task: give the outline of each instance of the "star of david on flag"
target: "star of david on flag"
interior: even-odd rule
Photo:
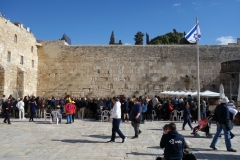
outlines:
[[[191,43],[195,43],[200,40],[201,36],[200,28],[199,25],[199,21],[185,36],[186,39]]]

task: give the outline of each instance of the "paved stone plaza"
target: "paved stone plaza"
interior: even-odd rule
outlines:
[[[88,159],[94,159],[98,160],[103,159],[129,159],[133,160],[137,159],[146,160],[154,160],[157,155],[162,155],[163,150],[159,148],[159,142],[162,135],[161,127],[168,122],[159,122],[161,121],[147,122],[140,126],[142,133],[138,139],[130,139],[134,134],[133,128],[131,127],[130,122],[126,123],[121,123],[121,130],[128,138],[124,144],[121,143],[122,139],[118,138],[116,139],[116,143],[106,143],[106,141],[110,140],[111,128],[111,122],[103,122],[88,120],[77,120],[72,124],[65,124],[66,120],[64,119],[62,124],[58,125],[55,124],[45,123],[43,119],[36,119],[35,122],[29,122],[26,120],[11,119],[12,123],[11,125],[0,123],[1,136],[0,137],[0,160],[11,159],[11,160],[46,159],[79,159],[83,160]],[[220,149],[216,152],[209,148],[211,140],[205,137],[202,132],[203,138],[195,138],[190,135],[190,129],[186,126],[187,131],[178,131],[189,141],[196,156],[199,159],[221,160],[240,159],[240,151],[239,147],[240,139],[239,125],[234,127],[233,132],[236,136],[232,141],[233,148],[239,151],[235,153],[227,152],[225,146],[223,137],[219,139],[217,146]],[[176,122],[178,129],[181,129],[182,122]],[[211,131],[214,132],[216,129],[216,125],[212,125]],[[194,122],[193,126],[196,126]]]

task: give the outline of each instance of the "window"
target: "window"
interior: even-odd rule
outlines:
[[[9,50],[7,56],[7,61],[10,62],[11,60],[11,52]]]
[[[23,64],[24,57],[22,56],[20,56],[20,64]]]
[[[31,52],[33,53],[33,45],[31,48]]]
[[[34,60],[32,60],[32,68],[34,68]]]
[[[17,43],[17,35],[15,33],[14,38],[14,42]]]

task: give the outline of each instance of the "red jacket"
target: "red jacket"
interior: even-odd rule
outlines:
[[[74,112],[74,110],[75,106],[71,103],[67,103],[66,105],[65,103],[65,108],[66,114],[73,114]]]

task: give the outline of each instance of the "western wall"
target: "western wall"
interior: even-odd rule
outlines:
[[[0,98],[4,94],[8,97],[11,93],[15,97],[21,97],[25,95],[36,95],[37,91],[37,75],[38,63],[37,46],[37,42],[33,34],[31,33],[29,28],[24,28],[23,24],[18,22],[12,22],[0,16]]]
[[[95,46],[77,46],[69,45],[64,41],[38,41],[43,45],[37,49],[39,61],[38,68],[38,86],[37,94],[40,96],[48,96],[52,95],[59,96],[63,96],[66,92],[75,96],[102,97],[118,95],[123,94],[127,96],[138,95],[154,95],[165,90],[172,90],[176,91],[185,90],[190,90],[195,91],[197,83],[197,54],[196,45],[159,45],[127,46],[117,45]],[[221,66],[221,62],[240,57],[240,38],[237,43],[225,45],[199,45],[200,59],[200,74],[201,90],[219,91],[219,87],[220,83],[225,84],[225,92],[229,93],[229,80],[227,76],[220,74]]]
[[[144,45],[140,46],[132,45],[127,46],[121,45],[91,46],[80,46],[68,45],[64,40],[48,41],[37,41],[33,34],[29,28],[24,28],[22,23],[16,22],[12,22],[0,16],[0,96],[13,94],[16,97],[27,95],[33,95],[47,97],[54,95],[58,97],[63,96],[66,92],[75,96],[88,97],[104,97],[124,94],[128,96],[137,95],[135,96],[148,95],[152,96],[166,90],[189,90],[193,91],[196,90],[197,79],[196,45]],[[205,90],[218,91],[220,83],[224,84],[226,93],[229,94],[229,80],[228,75],[220,74],[221,62],[222,62],[240,57],[240,39],[237,39],[237,43],[225,45],[199,45],[200,57],[200,74],[201,90]]]

